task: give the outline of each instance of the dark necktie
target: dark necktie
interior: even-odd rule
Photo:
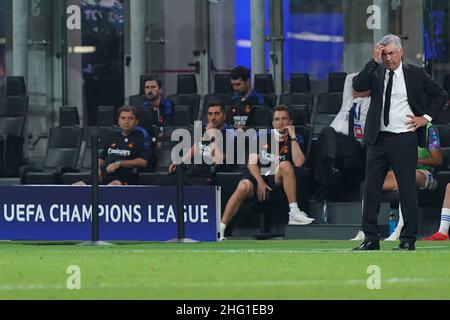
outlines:
[[[393,79],[394,71],[390,71],[389,74],[389,78],[386,90],[385,97],[384,116],[384,125],[387,127],[389,124],[389,117],[391,101],[392,88],[393,84]]]
[[[349,137],[353,138],[355,137],[354,132],[354,123],[356,111],[357,103],[355,102],[352,107],[349,113],[349,133]]]

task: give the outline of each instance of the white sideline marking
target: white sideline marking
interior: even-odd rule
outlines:
[[[387,278],[389,279],[382,280],[382,283],[396,284],[397,283],[418,283],[435,282],[439,281],[441,280],[437,279],[417,278]],[[346,284],[366,284],[367,280],[350,280],[346,282],[348,283]]]
[[[20,253],[34,253],[38,254],[47,253],[140,253],[151,253],[180,254],[184,253],[189,254],[221,253],[230,254],[240,254],[247,253],[245,254],[253,253],[257,254],[264,253],[295,254],[300,253],[317,253],[315,254],[324,253],[347,253],[354,254],[351,249],[326,249],[304,250],[273,250],[269,249],[261,250],[210,250],[207,249],[203,250],[177,250],[151,249],[147,250],[143,249],[144,250],[113,250],[109,251],[105,250],[101,250],[97,251],[93,250],[86,251],[80,250],[51,250],[47,251],[21,250]],[[12,253],[17,254],[17,252],[9,251],[1,251],[0,249],[0,253]],[[444,251],[450,254],[450,251]],[[373,253],[379,253],[378,251]]]
[[[374,254],[387,253],[398,254],[398,252],[388,250],[360,252],[353,252],[351,248],[335,249],[337,248],[327,248],[306,250],[302,249],[288,250],[266,249],[222,249],[224,250],[213,249],[176,250],[176,249],[171,250],[161,249],[117,249],[117,247],[110,250],[23,250],[15,248],[14,250],[0,250],[0,253],[33,253],[37,254],[50,253],[140,253],[162,253],[171,254],[173,253],[178,254],[185,253],[189,254],[220,253],[238,254],[247,253],[253,253],[257,254],[264,253],[294,254],[303,253],[314,253],[318,254],[325,253],[348,254]],[[445,253],[450,254],[450,250],[448,251],[444,250],[422,251],[419,249],[433,249],[450,248],[450,246],[429,246],[425,247],[417,247],[419,251],[411,252],[415,254],[436,253]]]
[[[82,290],[105,289],[162,288],[209,288],[213,287],[217,288],[232,287],[244,287],[280,287],[291,286],[305,287],[317,285],[332,285],[365,286],[367,282],[367,279],[331,280],[295,280],[273,281],[235,282],[206,282],[166,283],[140,284],[122,284],[118,285],[101,283],[97,285],[82,286]],[[0,285],[0,292],[5,291],[27,291],[50,290],[67,290],[67,286],[52,284],[53,285],[37,284],[31,285]],[[415,278],[390,278],[382,281],[383,283],[396,284],[400,283],[404,284],[434,282],[443,282],[439,279]]]
[[[210,249],[179,250],[153,249],[134,249],[130,250],[128,249],[120,250],[122,249],[114,250],[116,249],[108,250],[40,250],[20,250],[20,253],[89,253],[283,253],[322,253],[326,252],[337,253],[352,253],[351,249],[333,249],[328,249],[299,250],[288,250],[266,249],[223,249],[225,250]],[[17,253],[17,250],[0,250],[0,253]]]
[[[416,246],[416,249],[427,249],[442,248],[449,248],[449,246]]]

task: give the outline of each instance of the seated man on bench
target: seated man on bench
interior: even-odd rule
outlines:
[[[137,111],[135,107],[129,106],[123,106],[118,111],[118,123],[121,130],[112,135],[103,147],[103,151],[100,156],[98,162],[99,183],[102,185],[119,186],[130,185],[136,184],[137,180],[133,169],[144,168],[148,166],[151,155],[151,148],[147,131],[137,126],[139,122],[137,115]],[[76,186],[81,186],[92,183],[92,177],[87,181],[81,181],[74,184]]]
[[[248,170],[244,175],[239,184],[236,190],[228,202],[224,212],[220,226],[220,240],[225,240],[224,234],[228,224],[237,213],[243,202],[248,199],[256,196],[258,200],[262,202],[268,200],[268,193],[279,187],[283,187],[289,202],[290,211],[289,214],[289,225],[306,225],[312,223],[314,219],[309,218],[306,213],[300,210],[297,201],[297,182],[294,167],[301,167],[305,161],[305,157],[300,147],[302,141],[302,137],[297,135],[292,120],[291,112],[289,108],[285,106],[279,106],[274,109],[273,120],[273,124],[274,130],[268,130],[267,137],[267,144],[258,149],[258,153],[250,153],[249,159]],[[257,140],[262,138],[261,131]],[[261,141],[258,146],[262,145]]]
[[[208,106],[207,117],[208,115],[208,124],[204,130],[205,134],[201,141],[197,141],[189,150],[182,160],[182,163],[192,163],[193,160],[200,160],[199,163],[194,162],[190,169],[185,172],[182,179],[185,186],[209,186],[215,184],[215,173],[227,170],[225,150],[228,136],[227,131],[231,130],[231,135],[234,139],[234,130],[226,122],[227,115],[225,107],[221,101],[211,101]],[[156,183],[159,185],[177,185],[177,176],[174,174],[177,169],[177,165],[174,161],[169,168],[169,175]]]

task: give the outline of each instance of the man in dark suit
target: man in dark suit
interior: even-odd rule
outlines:
[[[356,92],[371,90],[371,101],[366,122],[365,133],[365,138],[368,148],[362,224],[365,237],[364,242],[354,251],[373,250],[379,250],[379,230],[377,221],[382,195],[382,187],[388,170],[392,167],[398,182],[400,200],[405,223],[400,238],[401,244],[393,250],[415,250],[417,227],[418,206],[415,179],[415,172],[417,161],[417,145],[426,147],[426,126],[432,119],[437,119],[448,98],[446,91],[441,88],[439,84],[428,76],[423,69],[406,63],[402,63],[403,49],[400,38],[394,35],[386,35],[375,46],[372,59],[353,81],[353,86]]]

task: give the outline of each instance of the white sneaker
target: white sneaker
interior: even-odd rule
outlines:
[[[363,231],[361,230],[359,230],[355,237],[349,240],[352,241],[364,241],[365,239],[365,235]]]
[[[315,221],[315,219],[309,218],[305,212],[301,211],[299,210],[301,209],[292,209],[289,213],[289,225],[306,225],[310,224]]]
[[[226,237],[220,237],[219,240],[219,242],[224,241],[228,240],[227,239]]]
[[[399,239],[401,232],[403,226],[397,226],[394,231],[389,237],[384,240],[387,241],[395,241],[399,240]]]

